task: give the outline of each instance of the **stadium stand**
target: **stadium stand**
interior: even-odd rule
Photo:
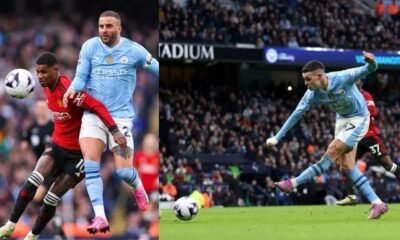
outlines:
[[[199,1],[189,0],[184,2],[180,1],[166,0],[160,7],[160,41],[196,42],[234,45],[238,43],[247,43],[261,48],[265,46],[304,47],[315,47],[378,50],[391,50],[400,48],[400,41],[398,32],[400,21],[398,7],[391,7],[392,1],[382,1],[385,8],[375,11],[375,5],[369,6],[363,1],[352,1],[340,0],[326,1],[298,0],[240,1],[209,1],[203,0]],[[396,0],[393,4],[398,4]]]

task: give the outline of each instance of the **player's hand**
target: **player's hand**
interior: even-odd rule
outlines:
[[[64,95],[62,100],[64,108],[65,107],[67,107],[69,99],[72,99],[75,95],[76,94],[74,88],[73,90],[70,86],[70,88],[68,88]]]
[[[374,54],[373,54],[369,52],[363,51],[363,54],[365,62],[369,63],[373,63],[375,61],[374,58]]]
[[[127,141],[124,135],[118,130],[116,131],[112,134],[113,136],[114,141],[122,148],[125,149],[127,145]]]
[[[278,142],[277,138],[275,137],[270,137],[272,138],[268,138],[266,141],[266,143],[267,147],[271,147],[276,145]]]

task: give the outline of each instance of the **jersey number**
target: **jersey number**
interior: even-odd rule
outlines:
[[[130,132],[130,131],[129,127],[125,126],[123,126],[124,134],[124,136],[130,138],[131,137]]]
[[[369,147],[371,151],[371,153],[377,156],[383,155],[382,154],[380,151],[379,144],[375,144],[375,145]]]
[[[79,178],[82,173],[84,173],[84,160],[82,159],[76,164],[75,168],[79,171],[74,173],[76,174],[75,175]]]
[[[351,123],[347,123],[345,127],[345,131],[347,131],[355,128],[355,125]]]

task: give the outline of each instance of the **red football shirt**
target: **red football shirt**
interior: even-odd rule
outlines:
[[[143,186],[147,192],[157,191],[158,189],[159,164],[159,154],[158,152],[153,154],[146,154],[144,151],[140,150],[134,153],[134,165],[138,171],[139,173],[140,179],[142,180]]]
[[[367,104],[368,109],[370,113],[370,123],[369,128],[367,134],[363,137],[366,137],[378,135],[380,134],[380,131],[376,124],[374,120],[374,117],[376,117],[378,113],[373,98],[370,93],[364,90],[361,90],[361,92],[365,99]]]
[[[116,124],[103,104],[92,97],[83,91],[77,93],[72,101],[71,100],[66,108],[63,107],[62,99],[64,94],[72,82],[67,76],[61,75],[57,81],[56,85],[52,91],[48,87],[44,88],[44,92],[47,100],[48,106],[53,116],[54,122],[54,130],[52,134],[52,141],[61,147],[72,150],[80,150],[79,137],[82,116],[85,109],[96,113],[109,129],[112,132],[118,129]]]

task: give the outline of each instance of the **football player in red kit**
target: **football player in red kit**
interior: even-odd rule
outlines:
[[[393,173],[400,180],[400,169],[395,162],[394,164],[387,152],[386,148],[381,139],[380,135],[381,133],[375,122],[375,118],[378,114],[377,107],[376,109],[375,103],[371,94],[362,88],[363,84],[362,80],[358,80],[356,84],[366,101],[368,109],[370,113],[370,123],[368,131],[362,140],[358,143],[357,156],[358,158],[368,152],[388,171]],[[348,205],[355,205],[357,202],[357,198],[354,192],[354,188],[349,186],[348,191],[348,195],[344,199],[337,201],[337,205],[343,206]]]
[[[126,147],[126,139],[119,129],[104,105],[83,91],[78,93],[67,107],[63,107],[62,98],[71,81],[68,77],[59,73],[57,57],[54,54],[47,52],[40,55],[36,62],[36,72],[39,81],[44,90],[48,105],[54,119],[54,129],[51,139],[51,143],[47,145],[34,170],[27,179],[23,185],[17,199],[9,221],[4,226],[0,228],[0,237],[10,237],[14,230],[17,222],[28,204],[34,196],[37,189],[45,179],[52,176],[57,176],[56,180],[45,196],[39,215],[31,231],[24,239],[38,239],[41,232],[54,215],[56,208],[62,196],[71,188],[72,188],[84,178],[84,162],[80,148],[79,141],[79,136],[83,111],[86,110],[96,113],[108,128],[112,134],[115,142],[119,144],[122,148]]]

